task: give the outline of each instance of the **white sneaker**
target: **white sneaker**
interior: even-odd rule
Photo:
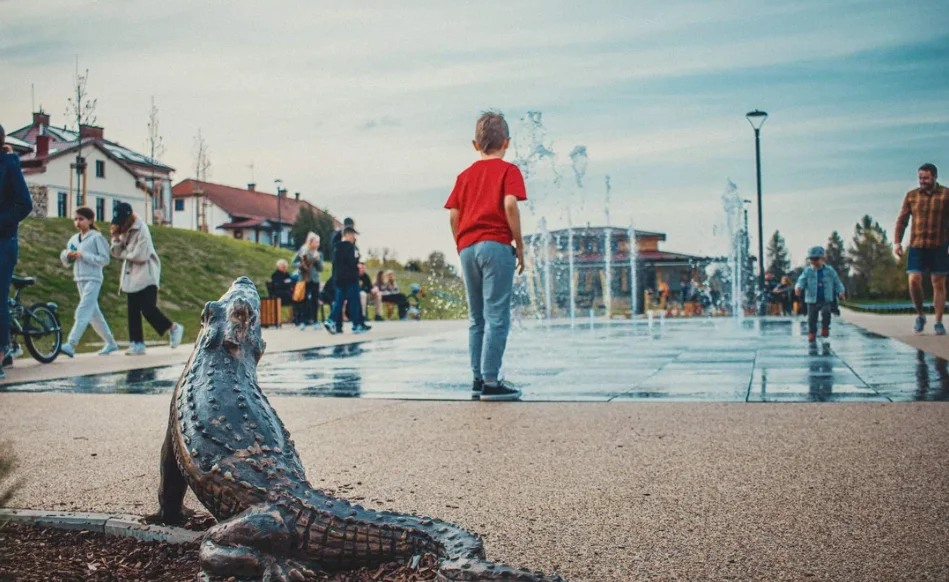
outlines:
[[[145,355],[146,351],[146,345],[142,342],[133,342],[130,347],[125,353],[125,355],[132,356],[136,356]]]
[[[62,344],[60,348],[60,352],[71,358],[75,357],[75,348],[69,342]]]
[[[312,325],[312,329],[315,331],[317,331],[321,330],[321,325],[318,323],[313,323]]]
[[[180,323],[174,323],[170,331],[170,345],[171,349],[175,349],[180,345],[183,338],[184,328]]]
[[[298,326],[298,327],[300,331],[304,331],[306,328],[306,324],[304,323],[300,323]]]
[[[101,356],[108,355],[114,352],[119,350],[121,348],[115,343],[110,343],[103,347],[97,354]]]

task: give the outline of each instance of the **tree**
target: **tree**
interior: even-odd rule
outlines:
[[[210,174],[211,164],[208,145],[199,128],[197,134],[194,139],[195,163],[196,171],[195,176],[198,181],[206,181]]]
[[[766,251],[766,255],[768,262],[767,272],[770,272],[779,280],[786,275],[791,268],[786,242],[783,236],[776,230],[768,243]]]
[[[86,183],[83,179],[85,172],[85,161],[82,155],[82,143],[81,130],[82,126],[94,125],[96,121],[95,110],[97,103],[97,99],[90,99],[86,88],[89,77],[88,68],[82,76],[79,72],[77,55],[74,82],[75,95],[67,99],[66,119],[75,119],[78,138],[78,145],[75,164],[77,180],[77,194],[76,198],[77,206],[86,206]]]
[[[905,288],[904,276],[894,255],[892,246],[884,229],[867,214],[856,225],[852,242],[848,252],[848,263],[851,269],[849,293],[854,297],[865,298],[892,298],[902,293]]]
[[[156,185],[154,167],[156,163],[156,158],[163,155],[165,151],[163,143],[163,139],[159,131],[158,109],[155,104],[153,96],[149,115],[147,145],[150,153],[149,160],[152,167],[152,172],[149,192],[152,198],[152,205],[153,209],[161,209],[160,221],[170,223],[171,219],[170,212],[170,208],[165,208],[165,202],[162,198],[162,188]],[[153,216],[157,218],[159,214],[153,212]]]
[[[196,172],[195,176],[198,181],[206,181],[210,173],[211,165],[208,146],[199,128],[194,140],[195,146],[195,164]],[[207,217],[207,198],[199,194],[195,198],[195,224],[199,231],[208,232]]]
[[[315,211],[310,207],[305,205],[300,211],[290,231],[290,235],[297,247],[301,247],[305,242],[310,231],[316,233],[321,239],[320,249],[324,258],[328,259],[331,255],[330,251],[335,227],[334,221],[326,210],[319,210]]]
[[[848,258],[846,252],[845,242],[835,229],[829,237],[825,250],[825,260],[838,274],[842,282],[847,286],[850,278],[850,267]]]

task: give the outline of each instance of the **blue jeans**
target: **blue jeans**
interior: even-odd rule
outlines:
[[[472,371],[475,379],[490,383],[497,383],[510,326],[512,290],[516,259],[513,246],[492,241],[483,241],[467,247],[460,252],[461,267],[465,281],[469,311],[469,348]]]
[[[18,259],[18,240],[15,236],[11,238],[0,238],[0,287],[4,292],[2,298],[2,307],[0,307],[0,351],[0,357],[10,345],[10,313],[8,300],[15,266]]]
[[[364,325],[361,303],[359,284],[358,282],[343,286],[336,285],[336,294],[330,318],[337,327],[337,329],[341,329],[342,325],[342,315],[343,303],[347,302],[349,317],[354,329]]]

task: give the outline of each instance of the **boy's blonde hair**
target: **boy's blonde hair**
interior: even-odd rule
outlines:
[[[477,122],[475,140],[481,153],[488,154],[494,153],[502,148],[505,141],[509,139],[509,127],[502,113],[494,111],[487,111],[482,114]]]

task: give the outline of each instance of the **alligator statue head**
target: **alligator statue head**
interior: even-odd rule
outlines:
[[[219,300],[206,304],[202,317],[202,328],[193,352],[173,392],[168,425],[161,455],[160,511],[154,521],[179,524],[183,518],[183,499],[188,487],[219,522],[206,533],[200,549],[201,578],[280,581],[305,580],[318,570],[337,570],[373,566],[427,552],[439,556],[439,581],[484,580],[563,581],[559,578],[486,561],[481,537],[458,526],[428,517],[366,509],[311,487],[290,435],[257,383],[256,367],[266,347],[260,331],[258,291],[250,279],[241,276]]]

